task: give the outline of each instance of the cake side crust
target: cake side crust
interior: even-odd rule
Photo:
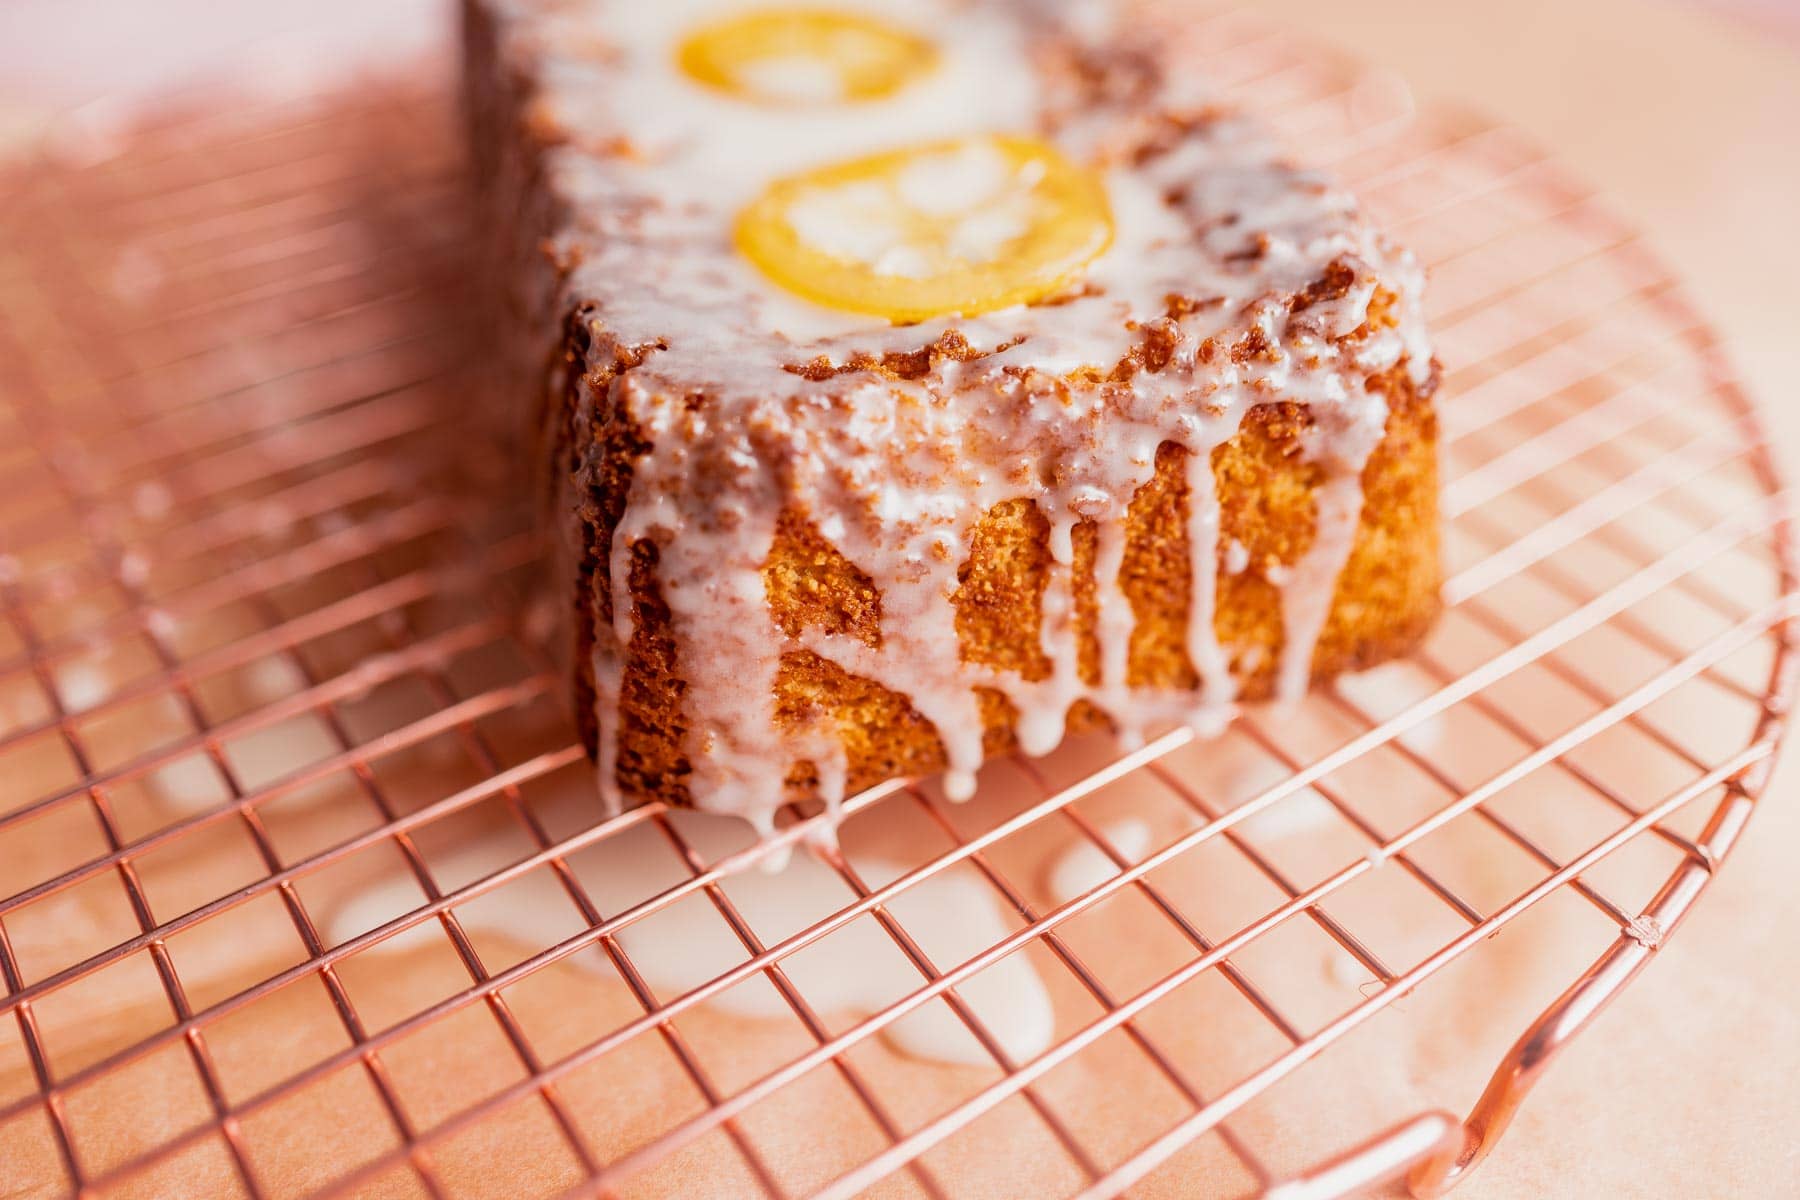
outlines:
[[[1365,506],[1312,661],[1315,682],[1404,655],[1423,637],[1439,610],[1438,450],[1431,386],[1419,387],[1402,364],[1370,382],[1390,399],[1386,433],[1362,472]],[[1253,409],[1236,435],[1211,456],[1221,509],[1221,547],[1237,542],[1247,554],[1241,570],[1230,571],[1221,550],[1214,627],[1245,702],[1269,698],[1284,634],[1279,588],[1267,578],[1300,560],[1312,541],[1317,472],[1299,453],[1309,416],[1301,406],[1283,402]],[[1142,688],[1193,689],[1198,677],[1185,648],[1189,599],[1185,451],[1167,442],[1159,450],[1156,474],[1131,505],[1120,585],[1134,612],[1128,682]],[[630,587],[637,629],[626,664],[618,743],[618,784],[633,797],[687,805],[687,727],[680,700],[688,685],[656,580],[657,548],[644,542],[632,549]],[[1035,639],[1049,563],[1046,522],[1028,501],[1011,501],[991,509],[978,526],[957,598],[962,656],[1033,680],[1047,668]],[[852,791],[897,776],[926,774],[943,768],[944,752],[931,724],[901,695],[803,649],[784,654],[776,686],[778,720],[797,727],[825,717],[845,747]],[[879,644],[880,595],[865,576],[822,537],[802,512],[785,512],[764,571],[773,618],[791,635],[812,627]],[[983,744],[989,756],[1016,750],[1011,706],[997,689],[981,689]],[[628,486],[630,451],[608,454],[596,496],[618,495]],[[1085,674],[1098,675],[1093,605],[1076,607]],[[1076,533],[1076,594],[1093,590],[1092,539]],[[1071,732],[1107,725],[1107,715],[1084,700],[1069,713]],[[790,792],[804,798],[817,783],[814,766],[804,761],[787,770]],[[610,583],[589,583],[585,595],[610,594]]]

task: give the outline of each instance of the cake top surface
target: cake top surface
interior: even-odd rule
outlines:
[[[1351,196],[1324,176],[1290,166],[1255,124],[1213,108],[1203,80],[1181,66],[1180,24],[1134,4],[1027,0],[846,0],[827,9],[767,10],[727,0],[502,0],[501,10],[531,19],[511,22],[508,50],[532,63],[540,128],[561,141],[548,161],[571,218],[558,247],[572,269],[568,293],[593,305],[608,336],[624,345],[662,348],[637,374],[677,394],[843,392],[856,379],[796,370],[821,359],[835,367],[934,346],[951,330],[968,349],[933,366],[952,385],[962,384],[978,355],[982,374],[1025,368],[1067,376],[1084,368],[1109,376],[1158,328],[1179,338],[1172,357],[1138,388],[1189,397],[1201,344],[1279,318],[1301,354],[1359,328],[1379,279],[1404,294],[1413,266],[1368,225]],[[1040,301],[964,316],[970,306],[904,324],[806,301],[776,283],[740,250],[740,216],[773,184],[879,152],[917,152],[896,181],[954,220],[954,234],[976,241],[1007,222],[993,135],[1041,137],[1100,182],[1113,225],[1104,250],[1069,272]],[[731,42],[733,28],[760,19],[835,14],[922,49],[873,96],[846,94],[852,84],[822,78],[818,45],[761,57],[746,48],[745,91],[728,90],[687,70],[695,41]],[[879,272],[907,274],[906,249],[854,223],[857,197],[815,190],[795,216],[829,250],[864,255]],[[1401,322],[1402,339],[1380,338],[1363,351],[1374,370],[1406,353],[1424,363],[1417,322]],[[1320,297],[1300,320],[1252,311],[1259,302],[1284,310],[1310,287]]]

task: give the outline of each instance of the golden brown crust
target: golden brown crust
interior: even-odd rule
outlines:
[[[1428,387],[1416,387],[1402,364],[1370,381],[1390,402],[1385,436],[1365,466],[1362,518],[1311,666],[1315,680],[1366,667],[1405,652],[1422,636],[1438,610],[1437,426]],[[1267,579],[1270,568],[1294,564],[1312,543],[1318,468],[1301,458],[1301,438],[1311,418],[1301,405],[1278,403],[1252,409],[1236,436],[1212,454],[1221,512],[1221,548],[1236,540],[1249,554],[1243,572],[1218,571],[1215,628],[1245,700],[1268,696],[1283,635],[1279,589]],[[1185,450],[1166,442],[1158,452],[1155,475],[1130,504],[1121,586],[1135,617],[1127,666],[1132,685],[1191,688],[1198,678],[1185,650],[1189,595]],[[977,526],[955,599],[962,658],[1038,680],[1050,669],[1037,637],[1050,560],[1047,522],[1029,500],[996,505]],[[655,582],[656,548],[648,542],[633,546],[630,586],[636,628],[628,655],[619,736],[619,783],[628,796],[686,804],[682,665]],[[943,766],[942,751],[930,724],[901,696],[802,649],[784,653],[776,685],[777,721],[792,728],[828,713],[845,742],[852,791],[894,776],[926,773]],[[784,512],[763,574],[773,618],[791,636],[810,626],[878,645],[881,596],[864,574],[819,535],[806,513]],[[629,481],[634,434],[618,421],[601,421],[603,466],[588,520],[592,541],[611,545],[607,518]],[[1091,681],[1099,672],[1093,608],[1093,530],[1076,527],[1076,604],[1082,671]],[[988,753],[1012,749],[1011,707],[998,691],[980,689]],[[576,600],[592,622],[610,591],[603,552],[588,557],[589,585]],[[1091,706],[1078,705],[1069,722],[1078,729],[1105,721]],[[801,792],[813,782],[810,764],[799,764],[788,779]]]

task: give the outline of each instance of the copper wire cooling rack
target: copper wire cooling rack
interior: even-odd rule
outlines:
[[[1124,757],[1089,741],[1037,763],[993,765],[971,805],[946,805],[928,783],[888,785],[850,801],[838,904],[771,928],[732,899],[759,861],[804,837],[817,817],[795,812],[775,843],[710,856],[655,806],[603,822],[539,643],[535,535],[457,426],[466,369],[456,139],[438,82],[367,83],[339,97],[167,117],[119,139],[92,128],[3,177],[0,230],[0,1195],[1117,1195],[1341,1196],[1406,1173],[1415,1195],[1438,1195],[1485,1156],[1543,1069],[1663,946],[1741,832],[1773,761],[1793,678],[1788,497],[1713,336],[1634,237],[1518,137],[1472,120],[1413,114],[1395,83],[1296,52],[1288,41],[1227,15],[1199,29],[1220,81],[1341,176],[1428,262],[1442,359],[1449,611],[1421,653],[1280,715],[1253,711],[1217,745],[1174,733]],[[855,924],[877,928],[917,977],[879,1010],[845,1015],[817,1005],[793,963]],[[624,943],[679,905],[700,905],[742,945],[738,961],[671,995],[650,981]],[[973,957],[938,957],[905,915],[907,896],[950,871],[975,879],[1009,931]],[[1028,961],[1055,1005],[1050,1048],[1020,1059],[963,993],[1012,955]],[[594,853],[650,830],[670,858],[670,883],[621,907],[595,901]],[[925,1006],[945,1006],[982,1048],[974,1065],[924,1064],[889,1050],[881,1031]],[[492,936],[481,907],[535,879],[562,909],[541,927]],[[385,871],[407,895],[334,942],[322,912]],[[1081,845],[1100,868],[1070,896],[1047,895],[1043,868]],[[774,988],[779,1016],[738,1017],[712,1002],[738,987]],[[859,844],[903,858],[886,879],[856,868]],[[1142,848],[1117,833],[1125,814],[1150,832]]]

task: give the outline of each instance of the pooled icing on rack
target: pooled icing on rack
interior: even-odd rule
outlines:
[[[1414,260],[1379,237],[1348,194],[1323,176],[1288,165],[1254,124],[1211,108],[1191,69],[1167,70],[1179,51],[1133,34],[1129,4],[1057,5],[1044,0],[857,0],[839,5],[934,39],[940,52],[929,73],[881,98],[849,104],[758,106],[697,85],[674,66],[681,38],[735,6],[712,0],[504,0],[500,46],[538,81],[533,117],[562,136],[544,159],[547,185],[567,217],[551,251],[569,269],[559,302],[587,314],[590,366],[632,362],[579,404],[582,429],[601,409],[627,417],[645,444],[611,545],[612,632],[594,647],[602,788],[613,789],[619,691],[634,619],[628,584],[631,546],[645,538],[659,545],[657,576],[682,658],[693,803],[766,823],[783,800],[787,766],[812,761],[828,803],[843,794],[844,754],[830,729],[778,726],[772,698],[782,652],[801,647],[904,696],[935,728],[947,757],[946,791],[967,794],[983,750],[976,687],[998,688],[1014,705],[1021,748],[1041,754],[1059,742],[1071,704],[1089,700],[1130,740],[1172,721],[1216,729],[1232,711],[1231,652],[1214,638],[1212,600],[1218,568],[1243,569],[1220,542],[1210,457],[1255,405],[1279,399],[1307,405],[1313,422],[1303,450],[1322,469],[1311,548],[1285,571],[1279,693],[1300,693],[1361,513],[1361,469],[1385,430],[1386,400],[1363,380],[1403,362],[1420,383],[1430,370]],[[774,286],[733,247],[733,220],[773,179],[872,152],[997,132],[1040,137],[1101,175],[1115,228],[1112,244],[1057,301],[902,325],[814,306]],[[1128,503],[1153,474],[1162,442],[1188,450],[1193,594],[1186,647],[1201,681],[1193,691],[1135,689],[1124,678],[1133,615],[1118,582]],[[996,504],[1028,495],[1048,520],[1053,564],[1040,633],[1050,673],[1038,682],[961,661],[952,599],[977,520]],[[879,646],[814,630],[790,639],[770,617],[762,573],[782,510],[797,506],[881,591]],[[1073,529],[1094,523],[1100,682],[1081,679],[1073,593]],[[950,335],[972,353],[939,357],[917,378],[843,367],[862,356],[915,352]],[[1150,336],[1168,353],[1157,367],[1123,368]],[[1366,322],[1379,288],[1394,323]],[[1217,353],[1248,338],[1257,354]]]
[[[780,969],[803,997],[823,1012],[867,1015],[881,1011],[922,987],[927,978],[872,918],[861,918],[781,958]],[[746,948],[711,901],[697,894],[629,924],[615,935],[645,984],[666,1000],[690,992],[739,966]],[[1012,930],[995,905],[996,893],[965,863],[911,884],[884,905],[943,970],[959,965],[1006,938]],[[1026,953],[1008,955],[958,984],[956,995],[1014,1063],[1034,1058],[1054,1041],[1054,1016],[1048,991]],[[731,875],[722,885],[736,911],[771,945],[833,913],[853,899],[839,873],[811,856],[800,856],[782,872],[746,871]],[[609,835],[570,860],[589,899],[607,914],[626,912],[685,880],[688,870],[672,856],[668,841],[647,823]],[[457,918],[472,938],[495,934],[528,949],[550,945],[580,928],[570,897],[551,870],[538,869],[455,909]],[[895,1050],[926,1062],[989,1067],[995,1060],[947,1003],[933,1000],[882,1026],[882,1036]],[[327,903],[322,931],[329,944],[340,944],[415,908],[424,900],[410,872],[397,869]],[[714,993],[708,1003],[719,1011],[754,1020],[792,1020],[792,1009],[763,974]],[[742,825],[702,814],[676,813],[667,818],[690,848],[710,863],[742,848]],[[474,880],[506,864],[502,839],[471,838],[433,861],[439,879]],[[384,952],[448,949],[439,922],[426,920],[381,943]],[[857,854],[853,865],[868,887],[882,888],[905,873],[903,864]],[[569,963],[616,982],[617,970],[597,947],[569,957]]]

